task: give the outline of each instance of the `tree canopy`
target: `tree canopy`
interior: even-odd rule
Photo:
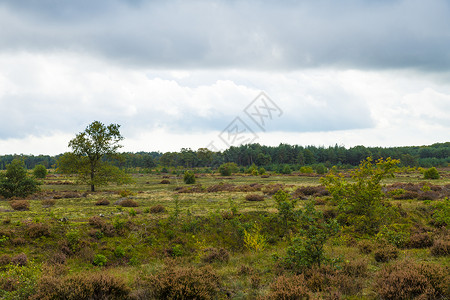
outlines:
[[[6,198],[10,198],[16,196],[21,197],[25,197],[39,190],[39,183],[35,179],[28,175],[28,174],[23,161],[15,159],[7,166],[6,174],[0,173],[0,195]]]
[[[72,148],[72,152],[66,153],[59,158],[58,163],[58,171],[65,173],[77,173],[80,181],[91,186],[91,191],[95,191],[95,186],[101,185],[105,185],[110,182],[123,183],[129,181],[129,177],[117,167],[112,165],[105,159],[119,159],[121,155],[116,151],[123,146],[118,143],[124,139],[119,130],[120,125],[116,124],[111,124],[107,126],[98,121],[94,121],[82,132],[76,135],[69,143],[69,147]]]

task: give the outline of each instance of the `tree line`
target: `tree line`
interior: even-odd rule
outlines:
[[[196,151],[189,148],[183,148],[177,152],[137,152],[133,153],[129,152],[121,153],[120,159],[110,160],[114,165],[121,168],[138,168],[173,167],[196,168],[201,167],[218,168],[222,163],[232,162],[245,168],[252,165],[263,166],[268,170],[276,170],[277,166],[286,165],[292,165],[301,166],[319,164],[323,164],[328,167],[334,166],[351,167],[356,166],[363,160],[370,156],[374,159],[389,157],[400,160],[402,166],[421,167],[427,168],[432,167],[447,166],[450,162],[450,142],[446,142],[423,146],[385,147],[373,147],[357,146],[348,148],[338,145],[326,147],[322,146],[305,146],[282,144],[275,146],[266,146],[255,143],[235,147],[233,146],[221,152],[213,152],[205,148],[201,148]],[[0,156],[0,169],[4,170],[15,158],[23,161],[27,169],[32,169],[37,165],[43,165],[47,168],[53,168],[57,166],[57,162],[61,155],[52,156],[46,155],[20,155],[6,155]]]

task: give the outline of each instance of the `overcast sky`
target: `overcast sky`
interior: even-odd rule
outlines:
[[[385,146],[420,145],[450,141],[450,2],[443,0],[376,1],[372,0],[262,1],[229,1],[59,0],[0,0],[0,154],[56,154],[68,151],[68,141],[94,120],[122,125],[124,151],[179,151],[182,147],[222,149],[248,141],[269,145],[284,143],[304,145]]]

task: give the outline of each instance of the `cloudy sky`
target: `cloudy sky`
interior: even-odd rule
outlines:
[[[0,0],[0,154],[57,154],[67,151],[68,141],[94,120],[120,124],[124,140],[124,151],[177,151],[184,147],[195,149],[207,146],[218,149],[250,140],[268,145],[283,143],[306,145],[385,146],[420,145],[450,141],[450,2],[443,0],[382,0],[254,1],[250,0],[156,1],[132,0]]]

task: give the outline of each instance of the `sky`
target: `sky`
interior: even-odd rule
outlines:
[[[119,124],[124,139],[122,151],[178,151],[183,148],[220,150],[250,142],[276,146],[281,143],[322,146],[334,145],[394,146],[424,145],[450,141],[450,2],[443,0],[348,0],[286,1],[227,0],[155,1],[133,0],[0,0],[0,154],[43,154],[54,155],[69,151],[68,142],[94,121]]]

